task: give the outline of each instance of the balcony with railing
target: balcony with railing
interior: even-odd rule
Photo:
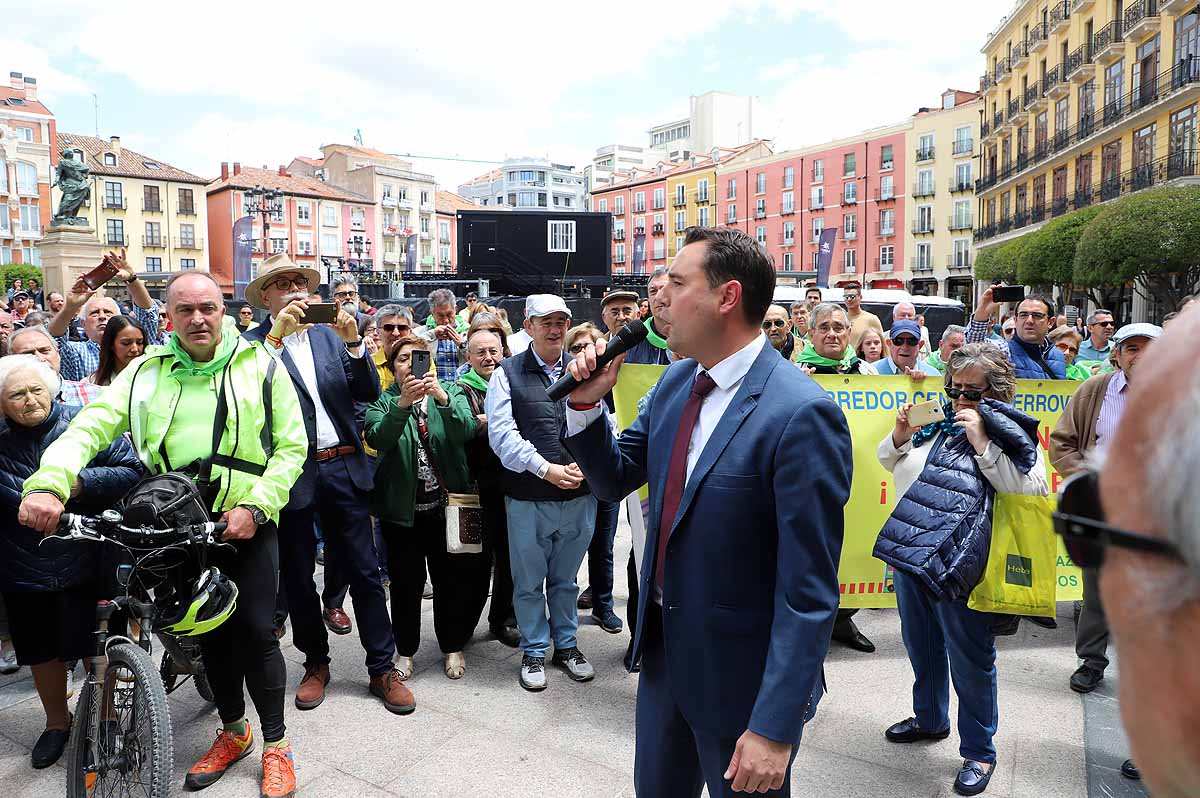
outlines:
[[[916,272],[928,272],[933,270],[933,264],[930,256],[914,256],[909,258],[910,270]]]
[[[857,239],[857,229],[852,229],[848,230],[843,227],[839,233],[839,238],[844,241],[853,241]]]
[[[1006,56],[998,59],[993,71],[994,78],[997,85],[1001,84],[1011,76],[1012,68],[1010,61]]]
[[[113,198],[106,196],[103,201],[103,209],[120,210],[127,210],[127,201],[122,197]]]
[[[1094,61],[1103,66],[1107,66],[1124,56],[1124,42],[1122,21],[1118,19],[1111,22],[1093,35],[1092,50]]]
[[[793,246],[795,242],[794,230],[791,234],[785,232],[779,234],[779,243],[783,246]]]
[[[182,215],[192,216],[196,215],[195,206],[191,204],[179,204],[177,211],[177,215]]]
[[[780,213],[781,216],[791,215],[795,215],[795,208],[794,204],[786,204],[781,206]]]
[[[946,264],[946,268],[951,270],[960,269],[971,269],[971,257],[970,253],[956,253],[947,255]]]
[[[1013,46],[1010,58],[1010,64],[1014,70],[1022,65],[1026,60],[1028,56],[1028,51],[1026,42],[1019,42]]]
[[[127,247],[129,243],[128,235],[123,234],[110,233],[106,235],[106,242],[108,246],[116,246]]]
[[[1013,227],[1012,216],[1004,215],[998,220],[996,228],[998,234],[1004,234],[1010,231]]]
[[[916,151],[916,162],[921,163],[927,161],[933,160],[935,156],[935,147],[931,145],[926,147],[918,147]]]
[[[992,124],[993,122],[993,131],[999,133],[1004,126],[1005,122],[1004,110],[997,110],[993,115]]]
[[[686,196],[676,194],[673,203],[673,207],[680,208],[686,207],[687,203]]]
[[[857,202],[857,191],[853,192],[845,192],[841,193],[840,205],[855,205]]]
[[[1048,100],[1056,100],[1069,95],[1070,86],[1062,80],[1062,65],[1057,65],[1047,71],[1042,81],[1042,94]]]
[[[874,259],[874,271],[878,273],[892,273],[894,270],[894,262],[890,260],[879,258],[878,257]]]
[[[987,121],[982,121],[980,129],[981,140],[986,140],[991,135],[992,129],[991,124]]]
[[[175,236],[173,239],[175,248],[187,250],[195,250],[199,251],[204,249],[204,239],[201,237],[189,236]]]
[[[1021,101],[1018,99],[1013,99],[1008,104],[1006,120],[1010,122],[1015,121],[1021,111]]]
[[[162,204],[160,200],[156,199],[149,199],[143,198],[143,213],[162,213]]]
[[[994,81],[990,73],[986,73],[980,77],[979,81],[980,93],[984,93],[986,92],[995,85]]]
[[[878,237],[893,237],[895,233],[894,221],[892,224],[885,225],[881,225],[877,234]]]
[[[1037,82],[1036,81],[1025,89],[1022,99],[1022,108],[1027,111],[1035,104],[1040,94]]]
[[[697,204],[705,203],[709,203],[709,193],[706,191],[698,191],[695,200]]]
[[[164,238],[161,235],[153,236],[142,235],[142,244],[143,248],[165,248]]]
[[[624,241],[626,237],[626,233],[624,229],[617,229],[613,231],[613,240],[618,241]]]
[[[1048,43],[1048,28],[1046,23],[1039,23],[1030,28],[1027,40],[1027,44],[1028,50],[1031,55],[1035,54],[1045,47]]]
[[[948,228],[951,231],[965,230],[973,228],[973,222],[971,213],[965,214],[954,214],[949,217]]]
[[[663,235],[665,231],[663,224],[654,224],[652,228],[652,235]]]
[[[935,195],[935,185],[933,181],[926,182],[919,181],[913,184],[912,193],[912,198],[917,198],[930,197]]]
[[[894,189],[877,188],[873,193],[873,197],[876,202],[890,202],[895,200],[895,194]]]
[[[949,191],[953,193],[973,192],[974,188],[974,184],[969,180],[960,180],[955,177],[951,177],[948,183]]]
[[[911,230],[914,235],[927,235],[935,233],[935,226],[931,217],[923,220],[921,219],[915,220],[912,224]]]
[[[1065,66],[1065,78],[1074,83],[1083,83],[1093,78],[1095,73],[1092,61],[1091,47],[1090,43],[1085,43],[1069,54]]]
[[[811,178],[811,182],[821,184],[819,183],[823,183],[824,177],[824,173],[822,169],[813,168],[810,173]]]
[[[1126,8],[1123,20],[1126,38],[1137,43],[1150,34],[1159,30],[1160,20],[1158,6],[1158,0],[1137,0]]]
[[[1049,24],[1048,28],[1050,33],[1059,33],[1069,28],[1070,22],[1070,9],[1068,0],[1060,0],[1060,2],[1054,3],[1049,12]]]
[[[970,138],[964,139],[957,139],[952,142],[952,155],[956,156],[971,155],[974,149],[974,140]]]

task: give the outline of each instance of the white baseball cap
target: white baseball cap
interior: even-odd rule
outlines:
[[[1148,323],[1131,323],[1120,328],[1113,337],[1113,342],[1118,345],[1129,339],[1136,337],[1145,337],[1151,339],[1156,339],[1162,336],[1163,330],[1160,326]]]
[[[555,313],[564,313],[569,319],[573,317],[563,298],[550,294],[534,294],[527,297],[525,308],[525,317],[530,318],[546,316]]]

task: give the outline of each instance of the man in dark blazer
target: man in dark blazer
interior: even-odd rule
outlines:
[[[401,715],[415,710],[415,700],[403,681],[408,677],[394,668],[395,647],[373,537],[367,498],[374,482],[355,419],[355,402],[372,402],[380,395],[380,383],[372,359],[365,357],[354,316],[340,309],[333,324],[303,324],[310,291],[316,290],[320,275],[313,269],[296,266],[285,254],[267,259],[245,293],[247,303],[270,312],[269,320],[243,334],[246,339],[259,342],[278,355],[294,381],[309,442],[309,454],[280,519],[280,569],[297,648],[305,653],[305,672],[294,699],[298,709],[314,709],[323,702],[330,677],[328,635],[313,577],[316,549],[313,520],[319,516],[329,562],[337,563],[353,597],[361,643],[365,649],[370,692],[381,699],[388,710]]]
[[[670,365],[648,397],[635,423],[614,439],[599,403],[615,382],[619,360],[576,390],[569,398],[566,443],[598,497],[617,499],[648,482],[651,507],[641,581],[635,652],[643,656],[638,696],[635,787],[639,796],[698,796],[705,784],[712,797],[760,791],[788,795],[790,764],[822,688],[822,669],[839,600],[837,571],[843,537],[843,512],[850,490],[852,468],[850,432],[840,408],[810,378],[777,356],[759,327],[775,289],[775,272],[766,252],[752,238],[737,230],[693,228],[671,267],[660,314],[670,325],[669,349],[688,359]],[[593,373],[600,344],[578,355],[569,367],[578,379]]]

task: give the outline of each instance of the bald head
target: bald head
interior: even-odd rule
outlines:
[[[167,311],[175,335],[189,355],[198,362],[206,362],[211,359],[222,336],[222,326],[225,309],[221,288],[208,273],[188,271],[173,276],[167,285]]]
[[[896,304],[893,310],[892,321],[905,319],[914,321],[918,318],[915,306],[911,302],[903,301]]]
[[[786,344],[790,322],[790,318],[787,310],[781,306],[772,304],[768,307],[762,323],[763,329],[774,347],[779,350]]]
[[[1101,572],[1101,591],[1121,661],[1120,704],[1133,755],[1155,796],[1191,796],[1200,780],[1200,740],[1194,732],[1200,725],[1200,671],[1194,665],[1200,654],[1200,491],[1196,490],[1200,471],[1200,365],[1194,360],[1194,341],[1200,333],[1200,313],[1182,313],[1137,367],[1139,371],[1100,477],[1102,505],[1110,524],[1134,533],[1169,540],[1182,553],[1183,563],[1145,552],[1109,546]]]

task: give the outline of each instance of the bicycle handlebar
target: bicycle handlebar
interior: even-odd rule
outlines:
[[[137,545],[173,545],[177,543],[192,544],[221,545],[220,535],[228,528],[226,522],[209,522],[163,530],[146,527],[128,527],[120,524],[118,519],[63,513],[57,529],[54,533],[43,538],[43,542],[49,539],[102,541],[109,540],[125,545],[131,540]]]

